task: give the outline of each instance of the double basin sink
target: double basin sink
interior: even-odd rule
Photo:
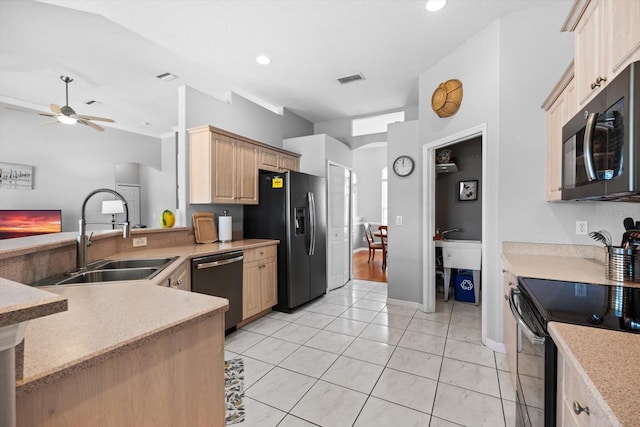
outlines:
[[[32,285],[36,286],[68,285],[71,284],[87,284],[101,282],[139,280],[147,280],[151,279],[159,273],[178,257],[171,257],[169,258],[135,259],[117,260],[105,260],[96,262],[88,266],[87,271],[79,272],[64,273],[41,280]]]

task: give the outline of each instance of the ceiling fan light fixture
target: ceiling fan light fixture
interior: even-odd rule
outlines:
[[[69,117],[62,114],[61,114],[59,115],[58,116],[58,120],[60,123],[67,124],[73,124],[77,123],[77,119],[72,117]]]
[[[427,0],[426,5],[426,9],[431,12],[435,12],[440,10],[444,8],[447,4],[447,0]]]

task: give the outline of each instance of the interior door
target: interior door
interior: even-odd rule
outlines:
[[[329,164],[329,185],[328,228],[329,232],[328,257],[328,290],[335,289],[349,282],[351,261],[350,228],[351,173],[351,171],[339,165]]]
[[[140,224],[140,185],[124,184],[116,184],[116,191],[120,193],[127,201],[127,205],[129,212],[129,217],[130,225]],[[123,222],[125,218],[125,214],[117,214],[117,222]]]

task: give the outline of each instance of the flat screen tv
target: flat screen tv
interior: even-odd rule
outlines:
[[[43,234],[56,233],[61,232],[62,222],[61,210],[0,210],[0,239],[8,239]]]

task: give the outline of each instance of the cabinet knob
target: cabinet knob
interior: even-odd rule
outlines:
[[[602,83],[606,81],[606,77],[604,77],[598,76],[595,81],[591,83],[591,88],[592,90],[596,88],[596,87],[600,87]]]
[[[504,298],[507,302],[509,300],[509,296],[505,294],[504,297]]]
[[[573,410],[576,415],[578,415],[582,412],[584,412],[588,415],[590,415],[589,408],[588,406],[584,407],[583,407],[576,401],[574,401],[573,404]]]

